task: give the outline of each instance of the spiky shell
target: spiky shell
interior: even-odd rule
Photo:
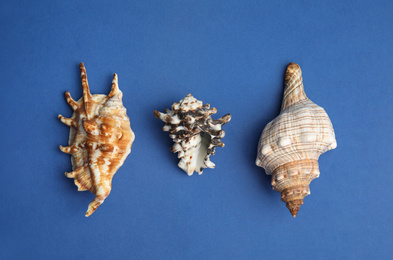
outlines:
[[[82,62],[80,66],[83,94],[82,98],[77,101],[73,100],[69,92],[64,93],[67,101],[74,111],[72,118],[65,118],[59,114],[59,118],[62,122],[71,127],[70,132],[68,146],[66,147],[60,146],[61,151],[71,154],[72,172],[65,173],[68,178],[74,178],[75,185],[78,187],[78,191],[83,191],[88,190],[95,194],[95,198],[89,205],[85,216],[88,217],[102,204],[111,191],[111,187],[112,179],[117,170],[121,167],[130,152],[135,136],[130,126],[130,122],[122,102],[122,93],[118,87],[118,79],[116,74],[114,74],[111,91],[108,95],[91,95],[87,79],[86,70]]]
[[[189,93],[185,98],[173,104],[171,109],[166,109],[164,114],[155,110],[153,114],[164,123],[163,131],[169,132],[171,137],[175,143],[171,149],[172,152],[177,153],[180,160],[178,166],[186,172],[190,176],[195,170],[198,174],[202,174],[204,168],[214,168],[215,164],[210,161],[210,156],[215,154],[215,149],[217,146],[224,147],[224,143],[220,140],[225,136],[225,131],[220,128],[231,120],[231,115],[227,114],[219,119],[213,120],[210,115],[217,113],[217,108],[210,108],[209,104],[203,105],[202,101],[197,100]]]
[[[256,163],[258,166],[263,167],[268,175],[272,175],[272,183],[273,189],[281,193],[282,201],[284,201],[293,216],[296,217],[299,208],[303,203],[303,198],[310,194],[309,185],[313,179],[319,177],[319,172],[318,159],[321,154],[336,147],[335,133],[331,122],[325,110],[308,99],[304,91],[301,68],[296,63],[290,63],[287,69],[285,77],[285,88],[280,115],[267,125],[263,131],[259,142]]]

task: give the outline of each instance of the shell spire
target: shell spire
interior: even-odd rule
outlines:
[[[173,104],[171,109],[166,109],[164,114],[156,110],[153,115],[164,122],[163,131],[169,132],[171,137],[175,143],[171,149],[172,152],[177,153],[180,160],[178,166],[186,172],[190,176],[195,170],[198,174],[202,174],[204,168],[214,168],[215,164],[210,161],[210,156],[215,154],[215,146],[224,147],[224,143],[220,140],[225,136],[225,131],[221,129],[223,125],[229,122],[231,118],[230,113],[216,120],[211,119],[211,115],[217,113],[217,108],[210,108],[210,104],[204,104],[195,98],[189,93],[185,98]]]
[[[283,110],[292,105],[302,100],[308,99],[307,98],[304,89],[302,76],[302,72],[299,65],[291,62],[287,68],[285,76],[285,86],[281,110]]]
[[[118,87],[117,75],[114,74],[111,91],[107,96],[98,94],[91,95],[89,88],[85,66],[82,62],[80,66],[83,94],[82,98],[77,101],[73,100],[69,92],[65,93],[66,100],[73,109],[74,113],[70,119],[59,115],[59,119],[64,123],[70,127],[69,142],[67,147],[60,146],[61,151],[72,155],[71,159],[73,171],[65,174],[67,178],[72,178],[79,191],[90,190],[95,196],[94,200],[90,203],[85,216],[88,217],[101,205],[111,192],[112,179],[117,170],[121,167],[130,152],[135,136],[131,129],[130,122],[122,102],[122,93]]]
[[[280,114],[266,126],[262,133],[258,147],[258,152],[256,163],[258,166],[263,167],[268,175],[272,175],[272,182],[273,189],[281,193],[281,198],[295,218],[303,202],[304,197],[310,194],[309,184],[314,179],[319,177],[319,170],[318,159],[320,155],[329,150],[336,148],[337,144],[335,138],[334,130],[330,120],[325,110],[308,99],[304,91],[301,69],[296,63],[290,63],[285,74],[285,87],[283,100]]]

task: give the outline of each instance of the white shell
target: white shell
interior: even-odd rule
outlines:
[[[228,114],[217,120],[212,120],[211,115],[217,112],[217,108],[210,108],[209,104],[203,105],[202,101],[197,100],[189,93],[185,98],[178,102],[175,102],[172,106],[172,110],[166,109],[164,114],[154,110],[154,115],[165,123],[162,131],[169,132],[171,137],[175,143],[171,149],[173,152],[177,152],[180,159],[178,166],[186,172],[190,176],[195,170],[198,174],[202,174],[203,169],[208,168],[214,168],[215,164],[210,161],[210,156],[215,154],[215,146],[225,147],[223,143],[219,140],[225,136],[225,131],[220,128],[230,120],[232,115]]]
[[[301,69],[297,64],[291,63],[288,67],[285,77],[285,88],[281,111],[279,116],[269,123],[264,129],[259,142],[256,163],[258,166],[263,167],[268,175],[272,175],[272,182],[273,188],[282,194],[282,200],[284,201],[294,217],[296,216],[300,206],[303,204],[303,198],[310,193],[309,188],[309,184],[311,180],[319,176],[318,158],[323,153],[329,150],[336,148],[337,144],[335,138],[334,130],[330,120],[325,110],[308,99],[304,91]]]

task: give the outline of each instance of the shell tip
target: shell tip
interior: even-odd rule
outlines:
[[[285,75],[285,82],[286,86],[287,84],[294,85],[290,88],[293,88],[301,86],[302,80],[302,72],[300,67],[298,64],[290,62],[287,68]]]
[[[156,110],[154,110],[154,116],[159,119],[160,117],[160,112]]]
[[[88,208],[88,209],[85,214],[85,217],[87,217],[91,216],[94,211],[90,206],[90,204]]]
[[[289,63],[287,67],[287,71],[291,71],[300,69],[300,66],[296,63],[290,62],[292,63]]]
[[[93,200],[94,201],[90,203],[88,207],[88,209],[85,214],[85,217],[88,217],[92,215],[95,211],[99,205],[100,204],[96,205],[98,204]]]
[[[286,203],[287,205],[287,207],[294,218],[296,218],[297,215],[301,205],[303,204],[303,200],[301,199],[295,199],[297,200],[293,200]]]
[[[118,86],[118,75],[115,73],[113,73],[113,78],[112,82],[115,83],[118,88],[117,84]]]
[[[291,213],[294,218],[296,218],[297,214],[299,210],[299,208],[295,209],[290,210]]]

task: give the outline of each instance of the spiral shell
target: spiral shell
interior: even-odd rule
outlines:
[[[88,217],[102,204],[111,191],[111,187],[112,179],[117,170],[121,167],[130,152],[135,136],[130,126],[130,122],[122,102],[122,98],[123,94],[118,87],[118,78],[114,73],[111,91],[107,96],[103,95],[91,95],[87,79],[86,71],[83,62],[80,66],[83,94],[82,98],[77,101],[73,100],[69,92],[65,92],[65,98],[74,111],[72,118],[66,118],[61,115],[58,116],[61,121],[70,127],[69,142],[67,147],[60,146],[60,150],[71,155],[72,167],[73,171],[65,174],[68,178],[74,178],[75,185],[78,187],[78,191],[83,191],[88,190],[95,194],[95,198],[89,205],[85,216]]]
[[[210,161],[210,156],[215,154],[215,146],[224,147],[224,143],[220,140],[225,136],[225,131],[220,128],[231,120],[231,115],[227,114],[219,119],[213,120],[210,115],[217,113],[217,108],[210,108],[209,104],[203,105],[202,101],[197,100],[189,93],[185,98],[177,102],[172,105],[172,110],[166,109],[164,113],[154,111],[155,118],[156,117],[164,122],[163,131],[169,132],[171,137],[175,143],[171,149],[172,152],[177,153],[180,160],[178,166],[186,172],[190,176],[195,170],[200,176],[205,168],[214,168],[215,164]]]
[[[314,179],[319,177],[319,173],[318,159],[321,154],[337,147],[334,130],[331,122],[325,110],[308,99],[304,91],[301,68],[296,63],[290,63],[287,69],[285,77],[285,88],[280,115],[266,126],[262,133],[258,147],[258,152],[256,163],[258,166],[263,167],[268,175],[272,175],[272,183],[273,189],[281,193],[281,198],[286,204],[292,215],[296,217],[300,207],[303,203],[303,198],[310,194],[309,184]]]

